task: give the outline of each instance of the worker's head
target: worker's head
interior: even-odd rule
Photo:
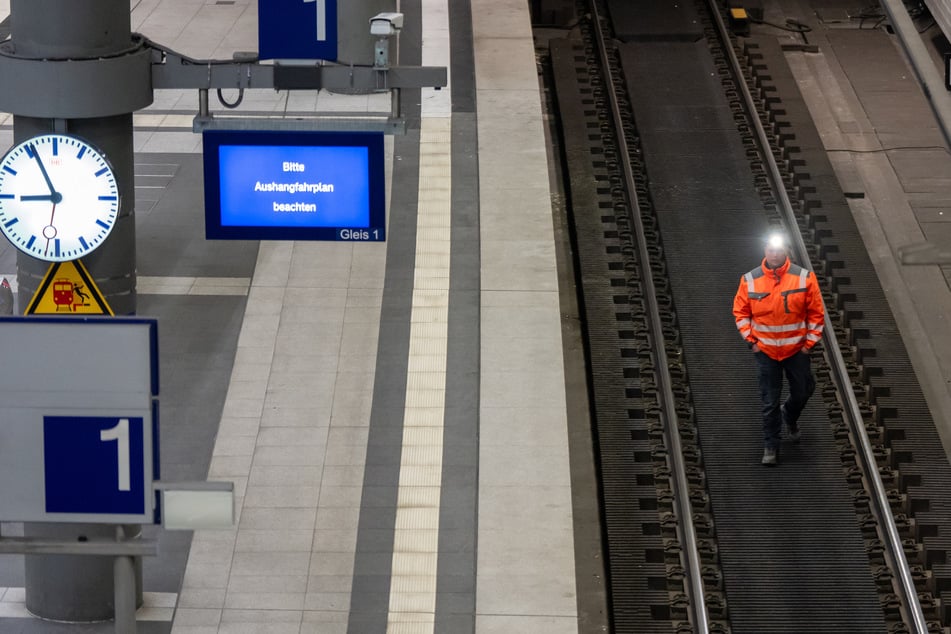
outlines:
[[[764,254],[767,265],[771,268],[776,268],[783,265],[788,255],[788,243],[786,237],[780,232],[773,232],[768,237],[765,246]]]

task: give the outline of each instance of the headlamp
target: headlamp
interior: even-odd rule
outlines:
[[[774,233],[769,236],[767,240],[767,244],[769,248],[786,249],[786,242],[782,234]]]

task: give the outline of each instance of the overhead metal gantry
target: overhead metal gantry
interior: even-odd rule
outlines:
[[[402,89],[432,87],[437,89],[447,85],[447,68],[441,67],[389,66],[385,57],[376,65],[345,65],[319,61],[289,64],[278,62],[267,64],[259,62],[254,53],[238,53],[233,60],[197,60],[147,41],[152,53],[151,68],[153,88],[193,89],[199,90],[198,111],[192,129],[197,132],[208,129],[269,130],[363,130],[399,134],[405,132],[405,122],[401,117],[399,93]],[[209,111],[208,90],[236,89],[240,94],[249,89],[298,90],[324,90],[347,93],[393,93],[390,112],[349,115],[318,113],[311,116],[276,117],[246,116],[215,116]]]
[[[193,126],[194,132],[216,128],[286,130],[359,130],[401,133],[406,130],[399,108],[399,90],[411,88],[447,86],[447,69],[443,67],[341,65],[318,60],[308,63],[261,63],[254,53],[237,54],[233,60],[198,60],[176,52],[137,34],[133,34],[130,48],[122,53],[90,59],[31,58],[17,55],[11,40],[0,43],[0,110],[15,113],[28,112],[34,117],[63,118],[63,103],[69,103],[69,118],[107,116],[139,110],[152,103],[154,89],[195,89],[199,91],[197,113]],[[323,90],[352,93],[393,93],[391,111],[363,115],[315,114],[307,117],[215,116],[209,111],[208,90],[244,90],[253,89],[296,90]]]

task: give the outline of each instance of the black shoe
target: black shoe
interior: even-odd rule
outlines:
[[[791,442],[796,443],[800,442],[801,438],[801,431],[798,424],[790,423],[789,424],[785,406],[784,404],[781,408],[781,413],[782,421],[788,432],[787,437]]]

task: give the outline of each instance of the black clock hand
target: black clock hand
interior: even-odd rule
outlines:
[[[51,195],[55,195],[57,193],[52,184],[50,178],[44,165],[38,154],[38,153],[34,144],[30,144],[28,147],[39,167],[47,185],[50,191]]]

